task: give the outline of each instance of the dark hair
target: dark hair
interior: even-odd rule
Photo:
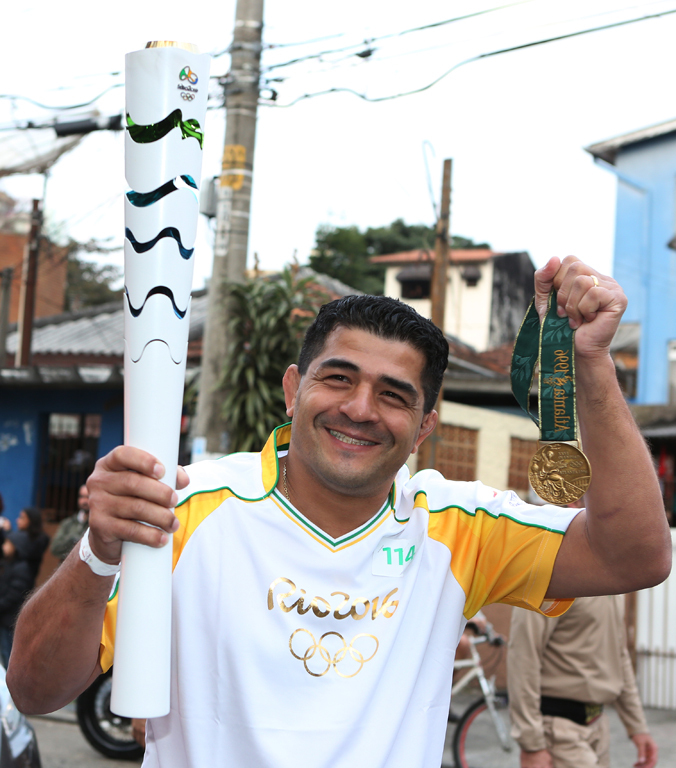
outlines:
[[[298,361],[298,368],[301,375],[306,373],[310,364],[321,352],[328,336],[335,328],[342,327],[363,330],[385,339],[408,343],[423,354],[425,361],[421,376],[424,395],[424,412],[428,413],[434,408],[448,360],[449,346],[443,334],[430,320],[423,317],[408,305],[396,299],[382,296],[360,295],[350,295],[323,305],[314,321],[307,330]]]
[[[33,508],[25,508],[21,511],[25,512],[29,520],[29,526],[27,530],[29,538],[34,539],[41,533],[43,532],[41,509]]]

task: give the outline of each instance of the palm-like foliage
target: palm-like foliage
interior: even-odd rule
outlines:
[[[229,427],[230,451],[248,451],[261,449],[273,428],[287,420],[281,381],[286,368],[297,359],[305,330],[313,320],[320,306],[331,297],[307,279],[297,279],[297,269],[292,267],[285,270],[280,277],[273,280],[257,278],[232,286],[230,290],[230,330],[231,346],[225,362],[221,385],[226,394],[223,406],[223,415]]]

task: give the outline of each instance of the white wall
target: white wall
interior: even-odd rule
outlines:
[[[452,335],[481,352],[487,350],[489,341],[493,277],[493,261],[476,264],[481,272],[481,277],[476,286],[468,286],[460,274],[464,266],[453,265],[449,266],[446,301],[444,329],[446,333]],[[407,265],[400,264],[386,268],[385,283],[385,295],[403,300],[426,318],[431,318],[431,301],[427,299],[401,299],[401,284],[395,276]]]
[[[537,440],[539,436],[537,428],[528,417],[506,413],[490,409],[449,402],[442,403],[441,423],[478,430],[477,479],[492,487],[502,490],[506,488],[508,480],[512,437],[524,440]],[[413,455],[407,464],[412,473],[417,470],[417,455]]]

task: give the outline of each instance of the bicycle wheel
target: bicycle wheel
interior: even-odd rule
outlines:
[[[520,768],[520,750],[509,734],[510,728],[507,700],[506,694],[497,694],[494,701],[497,724],[494,720],[485,699],[480,699],[469,706],[458,722],[453,739],[453,753],[455,768]],[[498,731],[502,732],[502,737],[499,736]]]
[[[78,721],[82,732],[89,743],[103,755],[120,760],[138,760],[143,756],[144,750],[133,738],[131,728],[131,720],[114,714],[110,710],[110,701],[112,678],[110,670],[106,673],[101,675],[78,697],[76,705]]]

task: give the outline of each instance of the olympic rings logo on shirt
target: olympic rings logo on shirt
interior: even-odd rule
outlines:
[[[185,66],[181,71],[179,75],[179,80],[187,80],[192,86],[198,82],[198,76],[191,70],[189,66]]]
[[[292,655],[297,659],[303,661],[305,669],[311,676],[322,677],[333,667],[338,675],[344,678],[350,678],[355,676],[360,672],[364,665],[374,657],[379,647],[379,642],[377,638],[370,634],[363,633],[356,635],[348,645],[342,635],[334,631],[324,633],[317,643],[311,632],[301,627],[293,632],[289,641],[289,647]],[[361,638],[366,638],[371,640],[376,644],[370,656],[366,657],[354,644]],[[299,654],[294,649],[294,640],[299,633],[308,634],[310,641],[305,651]],[[332,636],[343,644],[335,650],[324,645],[324,640]],[[342,673],[337,666],[344,662],[343,667],[350,670],[355,666],[349,662],[354,662],[359,665],[355,671]],[[315,657],[314,667],[319,670],[314,672],[307,663]],[[368,640],[358,643],[364,650],[368,650]],[[329,642],[333,647],[338,642]],[[326,667],[322,670],[324,663]]]
[[[190,93],[182,92],[181,94],[181,98],[187,101],[191,101],[195,99],[195,95],[194,93]]]

